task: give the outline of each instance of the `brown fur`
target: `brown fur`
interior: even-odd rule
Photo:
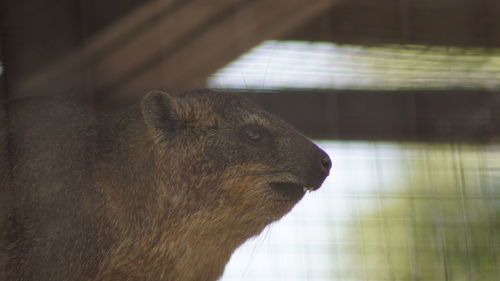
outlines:
[[[232,252],[248,238],[260,233],[265,226],[286,214],[303,195],[302,187],[319,188],[330,168],[328,156],[287,124],[240,97],[233,94],[200,91],[174,95],[156,91],[148,94],[140,104],[112,114],[99,115],[81,106],[52,99],[37,99],[10,105],[9,126],[2,126],[3,146],[9,155],[2,155],[1,171],[10,171],[1,176],[0,195],[10,200],[1,201],[0,260],[0,277],[9,281],[32,280],[91,280],[108,281],[117,280],[186,281],[215,280],[219,278]],[[253,141],[246,136],[244,127],[260,131],[261,137]]]

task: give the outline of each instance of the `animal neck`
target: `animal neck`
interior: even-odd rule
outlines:
[[[128,243],[121,245],[120,249],[125,251],[117,256],[126,256],[133,264],[135,269],[128,274],[138,274],[142,272],[153,280],[191,281],[204,280],[216,280],[221,276],[228,261],[234,250],[248,238],[248,225],[238,229],[238,225],[220,220],[216,222],[200,209],[199,213],[175,216],[175,212],[163,221],[141,231]],[[118,269],[121,271],[131,269],[130,265]],[[261,232],[255,230],[255,226],[252,226],[253,232]]]
[[[111,256],[103,267],[103,280],[116,280],[123,276],[135,276],[141,280],[183,281],[216,280],[222,273],[233,251],[250,236],[258,234],[266,224],[245,213],[235,214],[236,207],[228,208],[228,202],[218,202],[219,194],[181,194],[178,199],[174,199],[177,193],[197,188],[181,184],[196,184],[196,178],[186,179],[171,187],[179,190],[165,190],[153,175],[159,173],[153,150],[153,141],[145,127],[139,110],[132,108],[132,112],[125,112],[108,119],[106,126],[102,127],[100,137],[104,146],[101,147],[101,166],[98,171],[104,184],[102,188],[109,204],[106,204],[109,221],[113,224],[117,239]]]
[[[266,224],[250,220],[246,221],[242,221],[240,216],[229,211],[225,215],[223,210],[202,210],[185,217],[180,223],[179,232],[172,234],[180,239],[175,240],[173,247],[177,249],[183,249],[182,256],[178,257],[176,266],[178,278],[174,280],[216,280],[223,272],[224,268],[235,249],[247,240],[251,236],[259,234],[264,228]]]
[[[154,173],[154,160],[152,156],[151,142],[144,127],[139,109],[135,106],[108,116],[102,116],[102,121],[98,122],[100,126],[98,132],[98,148],[96,168],[96,175],[101,191],[106,199],[106,204],[108,219],[123,231],[132,231],[129,226],[133,226],[142,221],[142,217],[147,217],[147,205],[156,195],[150,175]]]

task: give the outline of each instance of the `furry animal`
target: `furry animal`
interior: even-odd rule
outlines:
[[[331,160],[323,151],[286,123],[236,94],[202,91],[173,94],[153,90],[143,98],[141,103],[113,113],[97,114],[89,107],[55,98],[34,98],[9,104],[8,122],[4,120],[1,133],[0,192],[0,279],[8,281],[56,281],[60,280],[131,281],[183,281],[218,280],[233,251],[247,239],[260,233],[265,226],[287,214],[303,196],[306,190],[317,190],[327,176],[331,167]]]

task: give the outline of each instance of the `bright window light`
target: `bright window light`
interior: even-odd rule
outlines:
[[[371,90],[422,89],[486,89],[491,90],[500,88],[500,52],[496,50],[487,50],[476,48],[436,47],[409,45],[396,45],[367,47],[318,42],[286,41],[265,41],[212,75],[208,81],[208,87],[215,88],[250,89],[285,89],[289,88],[310,89],[364,89]]]

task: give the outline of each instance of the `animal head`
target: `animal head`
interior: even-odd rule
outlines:
[[[218,223],[230,218],[234,222],[246,225],[253,225],[257,233],[262,227],[286,214],[302,198],[306,191],[318,189],[329,173],[331,162],[327,154],[282,120],[270,114],[238,95],[229,93],[200,91],[173,95],[160,91],[152,91],[145,96],[141,105],[142,115],[154,144],[154,153],[158,169],[158,181],[160,186],[167,188],[171,200],[183,205],[185,209],[211,214]]]

